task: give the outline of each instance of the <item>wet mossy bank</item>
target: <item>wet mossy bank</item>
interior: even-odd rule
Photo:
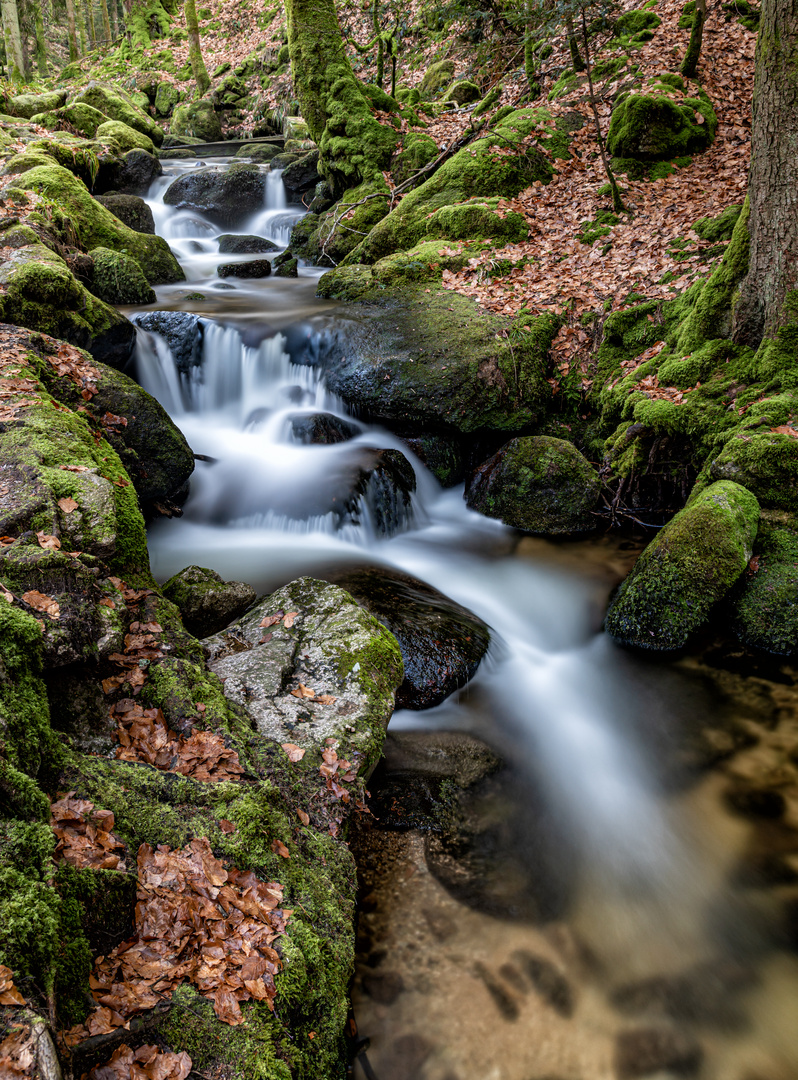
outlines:
[[[305,755],[293,762],[207,667],[203,645],[184,630],[178,609],[162,596],[150,575],[141,505],[160,461],[164,486],[181,484],[179,432],[159,449],[151,444],[157,431],[171,431],[169,419],[134,383],[63,342],[8,326],[2,328],[3,415],[0,430],[0,731],[0,962],[9,967],[27,1003],[51,1024],[64,1068],[78,1075],[108,1058],[117,1041],[160,1040],[175,1050],[187,1050],[199,1072],[223,1066],[229,1076],[283,1078],[343,1077],[346,1063],[345,1028],[354,952],[355,867],[341,836],[377,757],[403,669],[398,646],[384,628],[334,586],[303,580],[283,595],[261,601],[265,619],[279,609],[282,683],[270,707],[294,703],[293,721]],[[136,855],[142,844],[180,849],[203,836],[224,865],[282,884],[288,929],[273,943],[280,957],[273,1012],[263,1000],[242,1003],[243,1023],[232,1028],[218,1020],[211,1002],[189,983],[115,1032],[83,1038],[71,1049],[61,1036],[93,1013],[90,979],[94,957],[130,938],[134,924]],[[208,781],[174,771],[174,761],[119,760],[118,718],[132,708],[162,719],[178,746],[204,732],[240,762],[240,778]],[[50,823],[51,802],[68,790],[92,804],[91,815],[110,811],[128,870],[74,866],[58,848]],[[301,652],[314,654],[313,633],[337,659],[323,684],[298,699],[290,691],[322,674],[298,669]],[[319,736],[301,734],[304,712],[333,717]],[[347,764],[332,787],[327,781],[332,753]],[[141,444],[134,430],[148,408],[152,414]],[[145,477],[135,475],[145,449],[151,454]],[[115,412],[107,408],[110,389],[117,393]]]

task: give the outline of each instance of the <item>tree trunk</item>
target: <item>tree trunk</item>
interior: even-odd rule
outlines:
[[[104,39],[105,43],[110,45],[113,39],[112,35],[110,17],[107,2],[107,0],[101,0],[101,11]]]
[[[589,92],[589,99],[594,119],[596,134],[601,160],[612,191],[613,210],[616,214],[626,211],[616,179],[607,156],[604,138],[602,132],[593,83],[589,41],[585,12],[583,7],[581,15],[583,42],[585,50],[585,61]]]
[[[397,142],[396,132],[376,120],[353,72],[344,48],[334,0],[285,0],[293,86],[311,136],[320,148],[321,168],[337,195],[367,179],[382,182],[381,169],[386,167]]]
[[[74,0],[66,0],[66,6],[70,63],[75,62],[79,56],[78,40],[77,36]]]
[[[380,30],[379,5],[379,0],[373,0],[373,26],[375,38],[377,46],[377,59],[376,84],[380,89],[383,89],[384,77],[384,63],[385,45]]]
[[[84,7],[84,0],[75,0],[76,6],[77,23],[80,43],[80,53],[82,56],[86,54],[87,50],[86,25],[86,19]]]
[[[202,55],[200,37],[196,12],[195,0],[185,0],[185,18],[189,44],[189,55],[193,76],[199,91],[200,97],[204,95],[210,87],[211,83]]]
[[[696,0],[690,40],[686,54],[680,70],[684,77],[692,79],[696,77],[696,69],[702,46],[704,26],[707,14],[706,5],[706,0]]]
[[[42,0],[34,0],[31,4],[33,11],[35,30],[35,53],[37,64],[37,70],[40,78],[47,78],[48,74],[47,57],[42,8]]]
[[[566,14],[565,19],[569,49],[573,68],[575,72],[580,72],[585,70],[585,64],[579,52],[577,36],[572,14]]]
[[[85,0],[88,19],[87,20],[87,28],[89,32],[92,49],[95,49],[97,45],[97,36],[93,2],[93,0]]]
[[[782,326],[795,320],[798,289],[798,0],[763,0],[756,50],[756,67],[753,102],[752,155],[749,177],[750,221],[750,250],[748,272],[741,285],[740,296],[734,312],[733,339],[739,343],[756,347],[764,337],[774,338]]]
[[[535,31],[538,22],[532,22],[536,11],[531,0],[527,0],[526,7],[526,22],[524,40],[524,56],[525,72],[531,101],[539,95],[540,89],[537,77],[537,58],[534,49],[536,42]]]
[[[0,0],[2,11],[2,18],[8,78],[13,82],[19,83],[27,81],[27,74],[18,14],[17,0]]]

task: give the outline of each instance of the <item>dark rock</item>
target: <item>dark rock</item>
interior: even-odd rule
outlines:
[[[232,234],[221,234],[218,238],[220,254],[255,254],[276,252],[280,251],[279,246],[266,238],[252,235]]]
[[[296,441],[305,444],[319,444],[328,445],[344,442],[356,437],[359,433],[359,427],[330,413],[314,413],[312,414],[295,414],[289,417],[292,427],[292,434]]]
[[[366,971],[362,978],[362,984],[365,991],[371,998],[379,1004],[388,1005],[393,1004],[405,988],[404,981],[400,973],[388,970]]]
[[[271,263],[268,259],[260,259],[246,262],[221,264],[216,268],[217,275],[222,278],[232,277],[241,278],[263,278],[269,276],[272,270]]]
[[[332,187],[327,180],[322,180],[315,186],[314,196],[309,205],[309,210],[313,213],[317,214],[322,213],[332,207],[336,201]]]
[[[116,369],[121,370],[127,365],[134,353],[136,341],[135,325],[125,320],[92,337],[88,345],[88,349],[95,361]]]
[[[322,179],[318,171],[319,151],[314,150],[287,166],[282,175],[283,183],[288,191],[294,194],[299,195],[315,187]]]
[[[476,974],[484,983],[501,1015],[505,1020],[512,1021],[518,1020],[520,1014],[519,1001],[517,995],[483,963],[477,962],[474,969]]]
[[[662,1027],[649,1027],[620,1032],[616,1039],[615,1062],[617,1074],[620,1080],[670,1071],[682,1075],[692,1075],[698,1072],[704,1053],[699,1043],[689,1034],[680,1030]]]
[[[405,678],[397,693],[397,706],[419,710],[434,707],[472,678],[490,643],[490,631],[482,620],[429,585],[401,573],[383,568],[352,570],[335,575],[335,580],[390,630],[398,640],[405,665]]]
[[[144,149],[134,149],[126,152],[121,161],[102,173],[102,191],[113,191],[119,194],[146,195],[154,179],[163,174],[163,169],[158,159]]]
[[[201,638],[219,632],[245,612],[256,600],[256,591],[246,583],[235,581],[225,581],[213,570],[191,565],[170,578],[162,587],[163,594],[178,607],[187,630],[196,637]]]
[[[467,485],[466,500],[469,507],[490,517],[499,518],[509,525],[530,532],[551,535],[576,533],[592,529],[595,525],[589,514],[599,497],[600,485],[597,472],[571,443],[545,436],[513,439],[474,472]]]
[[[698,965],[682,973],[650,977],[618,986],[609,997],[618,1010],[628,1016],[666,1017],[672,1020],[704,1024],[727,1030],[738,1029],[746,1021],[737,999],[756,984],[756,978],[751,968],[734,960],[719,958]]]
[[[270,164],[272,170],[283,170],[295,162],[299,161],[306,155],[299,153],[288,151],[284,151],[272,157]]]
[[[94,295],[109,304],[122,305],[141,305],[154,303],[157,295],[149,284],[137,262],[120,252],[101,247],[96,247],[92,249],[93,271],[91,290]]]
[[[279,266],[275,268],[274,273],[276,277],[289,277],[294,278],[298,277],[298,260],[294,258],[282,262]]]
[[[154,235],[156,230],[151,209],[143,199],[135,195],[116,193],[96,196],[97,200],[127,226],[137,232]]]
[[[234,228],[265,204],[266,174],[253,164],[235,163],[223,172],[210,168],[200,169],[180,177],[171,184],[164,195],[164,204],[199,211],[223,227]]]
[[[156,311],[135,315],[134,324],[165,339],[180,372],[185,373],[201,362],[202,323],[196,315],[185,312]]]
[[[519,972],[529,980],[536,991],[557,1013],[566,1018],[571,1018],[574,1010],[574,994],[570,983],[558,968],[549,961],[522,949],[515,952],[512,958]]]
[[[433,474],[443,487],[450,487],[462,482],[466,473],[462,449],[458,440],[431,434],[425,434],[417,437],[410,437],[403,440],[408,447]]]

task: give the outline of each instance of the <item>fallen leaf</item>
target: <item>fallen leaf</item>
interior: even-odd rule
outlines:
[[[286,859],[290,858],[290,852],[286,845],[279,840],[275,838],[270,845],[272,852],[277,854]]]
[[[25,1005],[25,1001],[19,991],[14,984],[12,970],[0,963],[0,1005]]]
[[[298,687],[290,692],[292,696],[303,698],[315,698],[315,691],[309,688],[300,682]]]
[[[61,548],[61,542],[59,538],[54,535],[43,533],[45,532],[38,532],[36,533],[39,545],[44,549],[57,550]]]
[[[287,612],[282,620],[284,627],[289,628],[293,627],[296,616],[299,614],[296,610],[291,612]]]
[[[306,750],[295,744],[289,743],[281,744],[283,748],[292,762],[298,762],[305,756]]]
[[[34,609],[48,615],[51,619],[56,620],[60,618],[60,607],[58,603],[55,599],[35,590],[31,590],[23,594],[21,598],[24,602]]]
[[[297,814],[301,821],[303,825],[308,826],[310,822],[309,815],[304,811],[298,808]]]
[[[73,513],[78,507],[78,503],[71,497],[65,497],[58,500],[59,507],[66,513]]]

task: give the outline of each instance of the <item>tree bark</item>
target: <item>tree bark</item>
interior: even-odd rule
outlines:
[[[86,22],[86,18],[84,6],[84,0],[76,0],[76,12],[80,46],[80,54],[85,55],[87,51]]]
[[[70,63],[74,62],[79,58],[78,36],[77,38],[75,11],[74,0],[66,0],[67,25],[68,31],[69,55]]]
[[[27,71],[22,43],[17,0],[0,0],[2,11],[2,17],[7,69],[9,79],[14,83],[27,82]]]
[[[397,136],[393,129],[380,124],[372,115],[369,103],[362,93],[345,51],[334,0],[285,0],[293,86],[311,136],[320,148],[320,166],[337,195],[365,180],[382,180],[380,170],[386,166],[397,143]]]
[[[702,46],[704,26],[707,14],[706,0],[696,0],[690,40],[680,71],[683,76],[692,79],[696,77],[696,69]]]
[[[734,314],[733,337],[736,342],[756,347],[764,337],[773,338],[781,327],[796,316],[785,311],[785,301],[798,290],[798,0],[763,0],[756,52],[756,68],[753,101],[752,154],[749,176],[750,221],[750,254],[747,274],[742,283]]]
[[[202,55],[199,29],[196,12],[195,0],[185,0],[185,18],[189,44],[189,55],[193,76],[199,91],[200,96],[204,95],[210,87],[211,83]]]
[[[110,17],[107,2],[107,0],[101,0],[101,11],[104,39],[105,43],[110,45],[113,39],[112,35]]]
[[[46,44],[44,30],[44,24],[42,8],[42,0],[32,0],[31,6],[33,11],[35,30],[35,53],[37,64],[37,70],[40,78],[47,78],[48,73]]]
[[[579,49],[576,31],[572,14],[565,14],[565,20],[569,49],[573,68],[575,72],[580,72],[585,70],[585,64],[580,54]]]

